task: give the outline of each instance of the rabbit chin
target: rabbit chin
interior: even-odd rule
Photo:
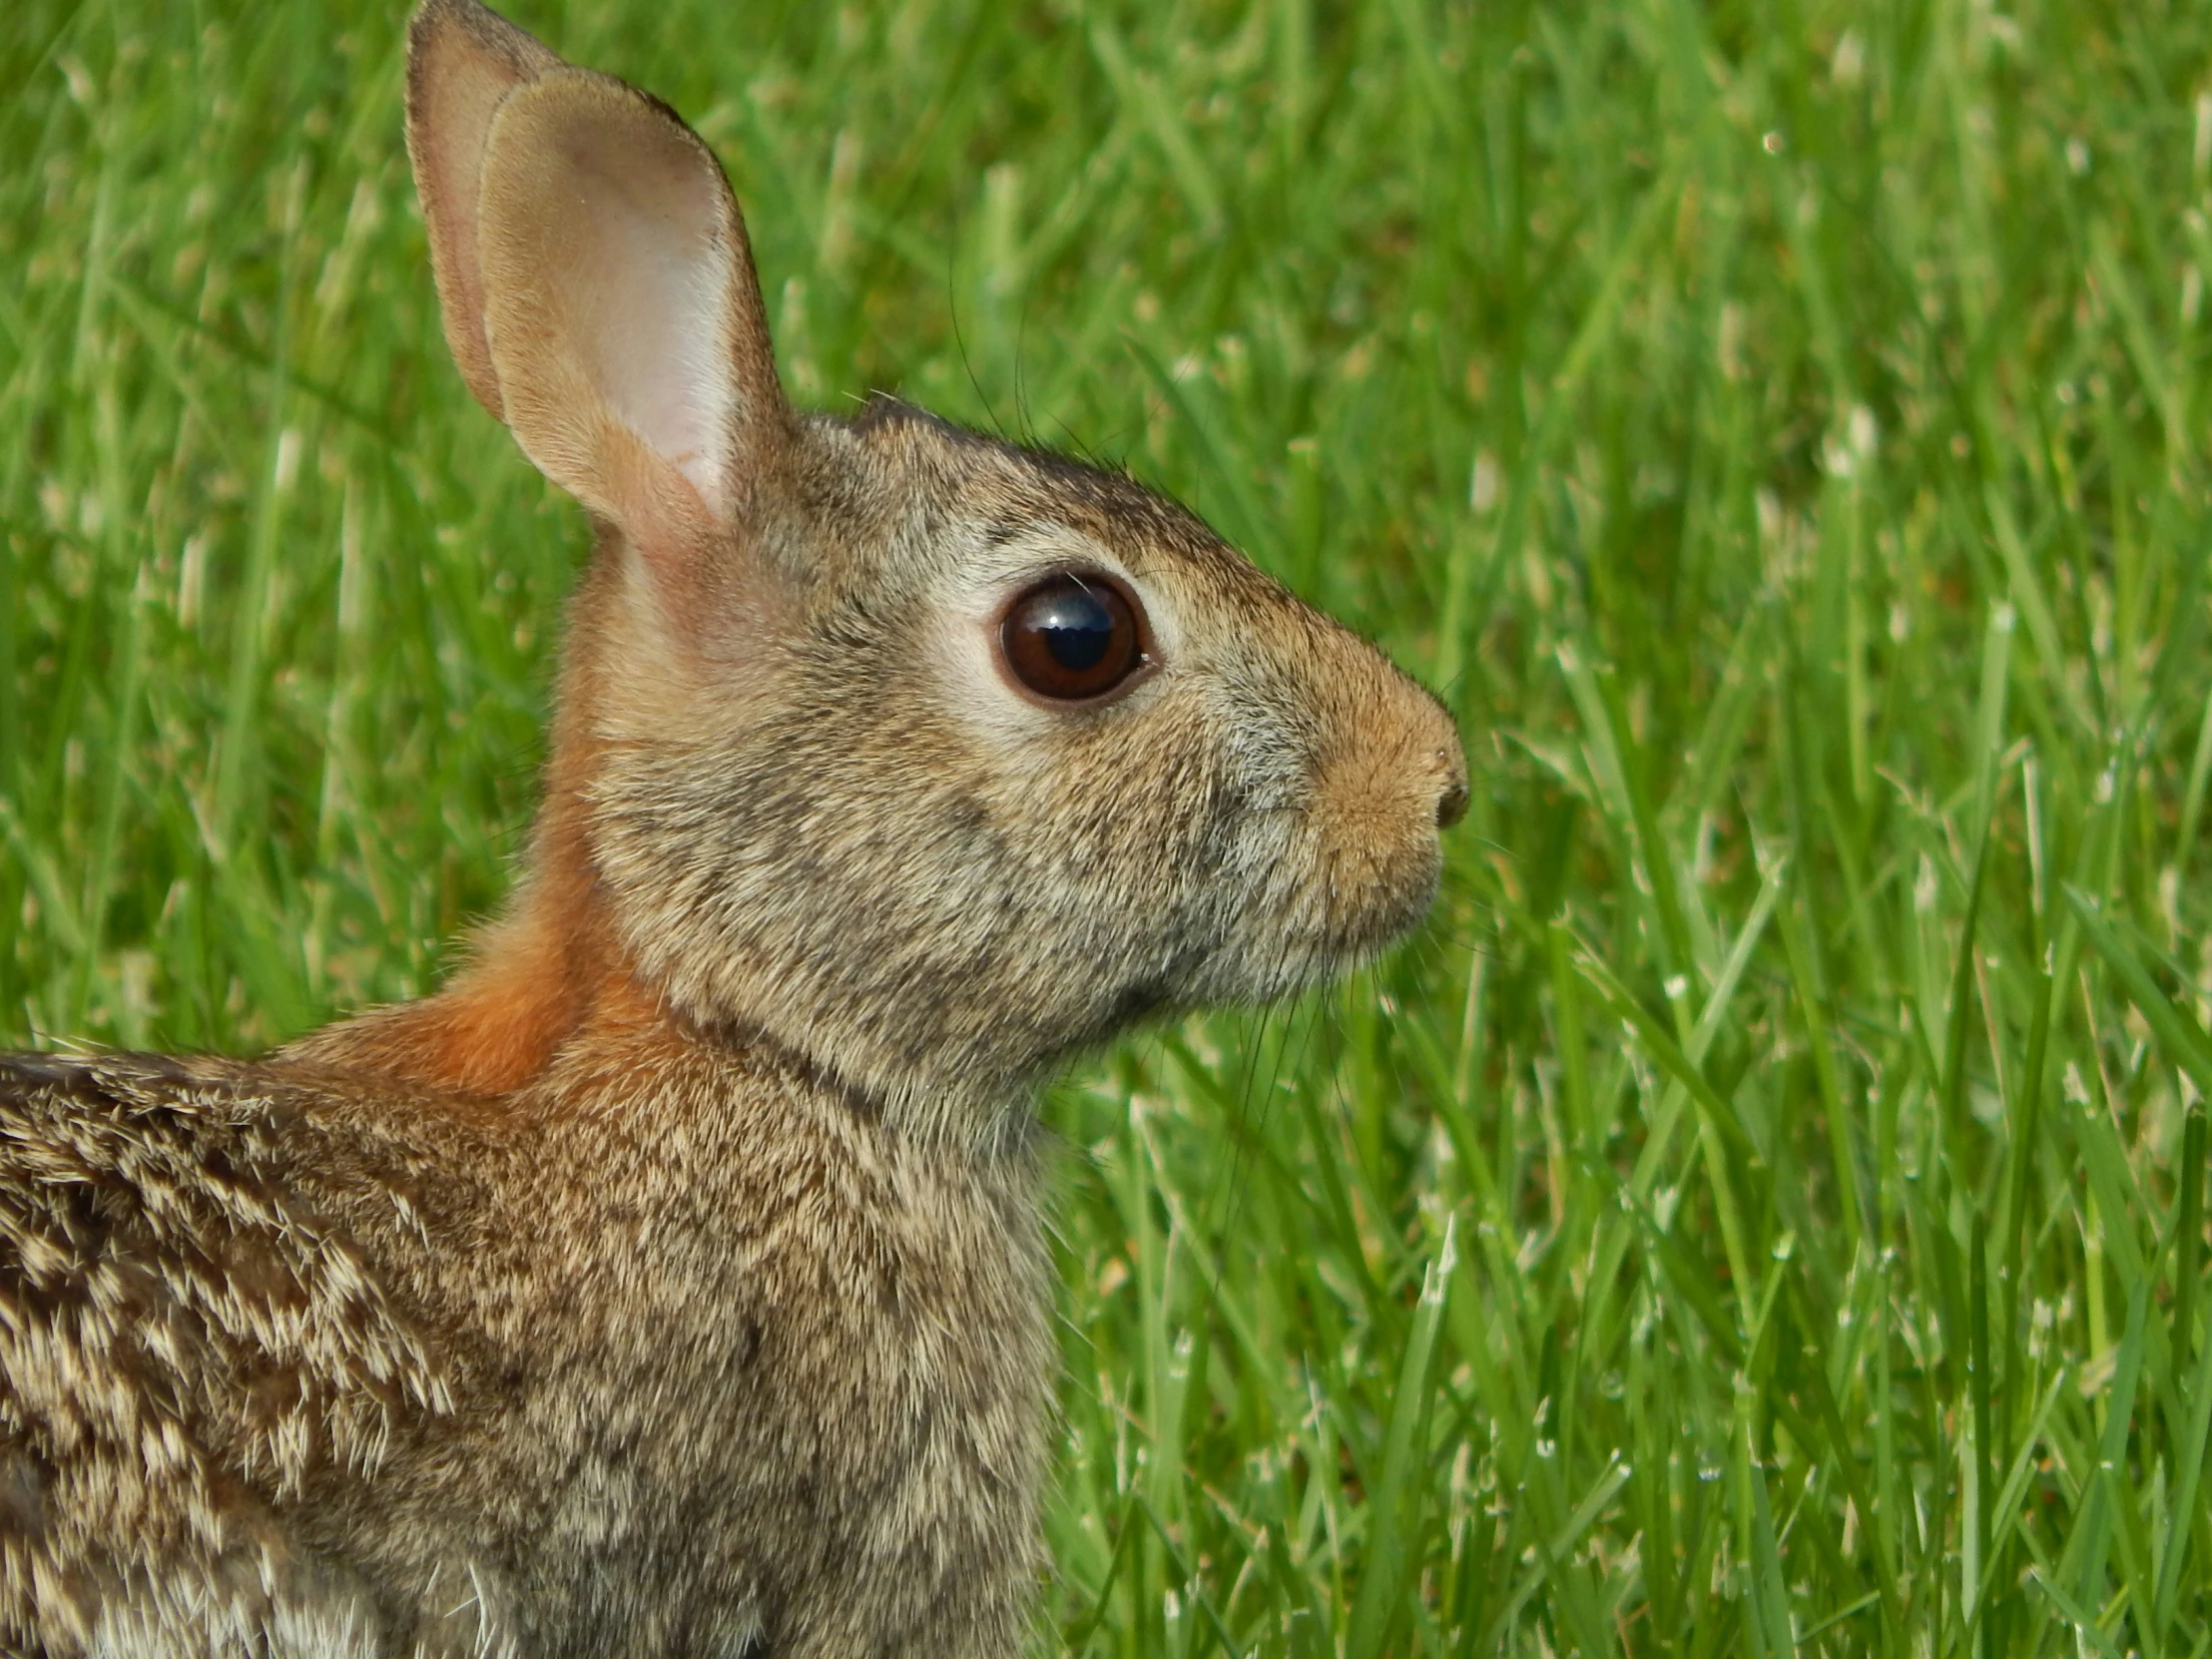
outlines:
[[[1288,921],[1243,930],[1216,954],[1220,974],[1190,1001],[1264,1004],[1292,997],[1368,964],[1413,931],[1429,913],[1437,890],[1441,863],[1432,844],[1424,857],[1417,849],[1349,897],[1345,886],[1319,884]]]

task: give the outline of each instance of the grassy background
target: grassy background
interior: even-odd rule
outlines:
[[[2202,1092],[2212,1092],[2212,862],[2197,847],[2212,761],[2205,482],[2212,16],[2158,0],[1522,4],[1516,0],[758,3],[515,0],[549,41],[667,95],[721,150],[748,206],[789,380],[818,404],[885,385],[957,417],[1103,453],[1182,494],[1308,595],[1375,633],[1457,702],[1477,779],[1432,929],[1373,975],[1291,1013],[1205,1022],[1129,1045],[1062,1089],[1066,1455],[1052,1514],[1054,1638],[1083,1653],[2088,1653],[2202,1656],[2212,1639]],[[398,10],[335,0],[12,0],[0,41],[0,1035],[252,1049],[347,1007],[422,990],[456,929],[496,900],[529,806],[554,623],[585,534],[466,396],[445,357],[398,132]]]

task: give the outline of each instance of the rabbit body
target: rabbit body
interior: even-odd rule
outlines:
[[[1051,1357],[1033,1153],[929,1154],[778,1056],[683,1039],[664,1028],[609,1034],[500,1107],[467,1112],[403,1094],[364,1100],[357,1076],[304,1065],[27,1058],[0,1063],[1,1369],[9,1382],[0,1458],[0,1640],[61,1653],[450,1654],[741,1654],[772,1628],[778,1655],[1014,1652],[1036,1563],[1034,1502],[1043,1463]]]
[[[1371,646],[1306,607],[1183,510],[1126,478],[968,433],[886,398],[849,420],[796,412],[783,400],[742,219],[713,155],[661,104],[574,67],[470,0],[425,0],[410,35],[408,129],[448,341],[469,388],[596,521],[597,551],[570,613],[541,809],[518,896],[444,990],[329,1027],[259,1063],[137,1057],[0,1059],[0,1645],[50,1655],[894,1655],[1002,1659],[1020,1649],[1037,1578],[1054,1358],[1034,1093],[1067,1058],[1148,1015],[1291,993],[1375,952],[1425,913],[1466,773],[1449,718]]]

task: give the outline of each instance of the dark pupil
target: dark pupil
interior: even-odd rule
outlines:
[[[1047,650],[1056,663],[1070,672],[1083,673],[1100,665],[1112,644],[1115,630],[1114,617],[1100,601],[1087,591],[1072,587],[1045,600],[1033,614],[1033,627],[1042,635]]]

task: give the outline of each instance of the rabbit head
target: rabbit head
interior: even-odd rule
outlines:
[[[1435,891],[1440,831],[1466,801],[1462,748],[1441,706],[1366,642],[1307,607],[1184,510],[1127,478],[968,432],[884,397],[848,420],[794,411],[783,396],[740,211],[711,152],[666,107],[617,81],[573,68],[471,0],[429,0],[413,25],[408,121],[447,334],[465,380],[547,477],[580,499],[600,528],[600,551],[574,610],[541,860],[571,853],[581,874],[538,877],[538,904],[593,911],[637,984],[695,1025],[776,1044],[919,1131],[976,1143],[1006,1130],[1042,1072],[1142,1015],[1206,1003],[1274,998],[1348,967],[1415,924]]]

